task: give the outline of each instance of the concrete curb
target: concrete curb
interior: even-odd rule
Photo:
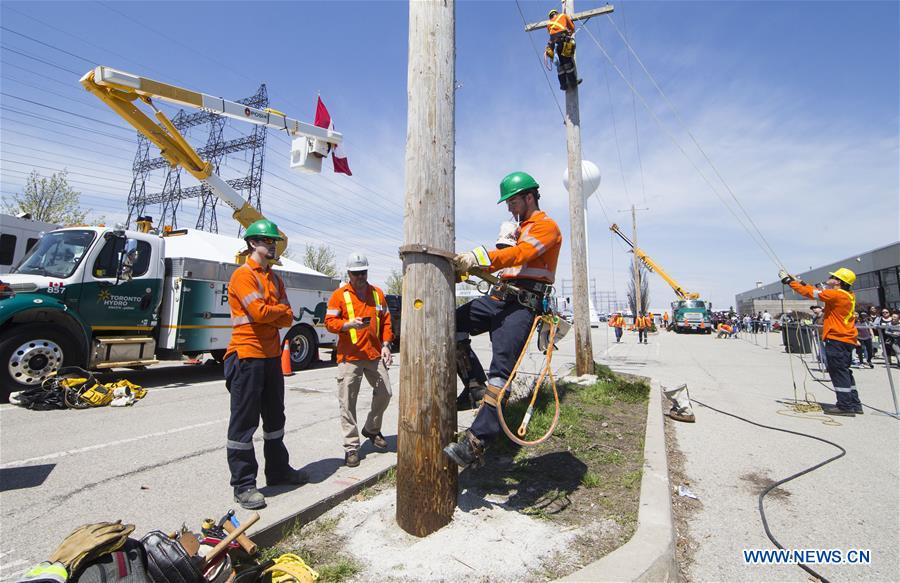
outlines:
[[[592,582],[615,581],[678,581],[678,571],[675,559],[675,533],[672,515],[670,492],[661,400],[661,386],[656,380],[634,375],[615,373],[622,378],[649,381],[650,385],[643,467],[637,529],[632,538],[625,544],[604,557],[559,580]]]
[[[367,477],[352,485],[313,503],[271,524],[254,531],[249,535],[255,543],[261,547],[272,546],[288,535],[296,524],[307,524],[319,517],[332,508],[354,496],[364,489],[373,485],[394,469],[397,465],[391,465]]]

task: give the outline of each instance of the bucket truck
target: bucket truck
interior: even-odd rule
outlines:
[[[62,366],[75,365],[94,370],[142,366],[209,352],[217,361],[223,358],[232,333],[226,284],[245,257],[233,253],[246,245],[232,238],[190,229],[153,229],[148,217],[139,217],[136,231],[100,226],[73,226],[52,231],[41,237],[16,267],[0,281],[0,401],[6,401],[11,392],[36,386]],[[233,217],[244,227],[263,217],[203,160],[153,101],[160,100],[278,129],[291,135],[291,167],[302,172],[320,172],[322,160],[343,138],[338,132],[289,118],[279,111],[259,109],[101,66],[91,70],[81,80],[82,85],[158,147],[162,156],[173,166],[180,166],[211,188],[214,193],[234,210]],[[317,356],[319,346],[334,346],[337,337],[323,328],[327,300],[340,281],[283,258],[276,266],[294,310],[294,325],[283,333],[295,370],[307,367]],[[144,104],[154,111],[155,121],[136,105]],[[280,257],[286,245],[287,237],[277,250]]]
[[[678,299],[671,304],[672,314],[671,326],[678,333],[695,331],[708,334],[712,332],[711,303],[700,299],[699,293],[687,291],[641,249],[635,246],[631,240],[623,233],[617,225],[613,224],[609,229],[622,239],[648,270],[657,274],[673,289]]]

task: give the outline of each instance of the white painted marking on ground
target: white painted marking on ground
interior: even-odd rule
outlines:
[[[4,468],[53,459],[61,457],[83,453],[143,440],[150,438],[154,438],[192,430],[216,424],[227,423],[228,418],[226,417],[221,419],[205,422],[183,427],[161,431],[116,441],[102,443],[70,450],[61,451],[41,456],[8,462],[0,464],[0,468]]]

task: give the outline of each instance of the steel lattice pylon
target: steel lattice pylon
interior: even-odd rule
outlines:
[[[128,227],[140,216],[146,214],[148,205],[159,205],[158,225],[170,225],[177,229],[178,210],[182,200],[201,197],[201,205],[196,225],[197,229],[218,233],[216,210],[218,199],[206,184],[185,188],[181,187],[181,168],[172,168],[163,157],[150,158],[150,141],[138,133],[138,146],[133,165],[133,180],[128,197]],[[261,211],[261,191],[267,127],[255,124],[249,135],[229,140],[224,140],[225,118],[216,114],[205,112],[187,113],[182,109],[171,120],[181,133],[198,126],[209,125],[208,139],[205,146],[196,150],[201,158],[211,163],[217,175],[226,155],[250,150],[250,166],[246,176],[226,180],[234,189],[242,193],[247,201]],[[266,85],[262,84],[255,94],[237,102],[254,108],[265,109],[269,103]],[[152,170],[167,169],[162,192],[147,193],[147,180]]]

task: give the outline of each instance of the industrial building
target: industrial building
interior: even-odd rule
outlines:
[[[853,289],[856,296],[857,306],[861,309],[872,305],[886,306],[892,309],[900,309],[900,241],[857,255],[852,256],[805,272],[793,274],[809,284],[825,283],[830,273],[840,267],[846,267],[854,271],[857,276]],[[797,294],[779,281],[775,281],[735,295],[735,305],[739,313],[746,314],[768,311],[774,315],[795,310],[800,311],[808,311],[811,301]],[[782,292],[784,295],[782,308]]]

